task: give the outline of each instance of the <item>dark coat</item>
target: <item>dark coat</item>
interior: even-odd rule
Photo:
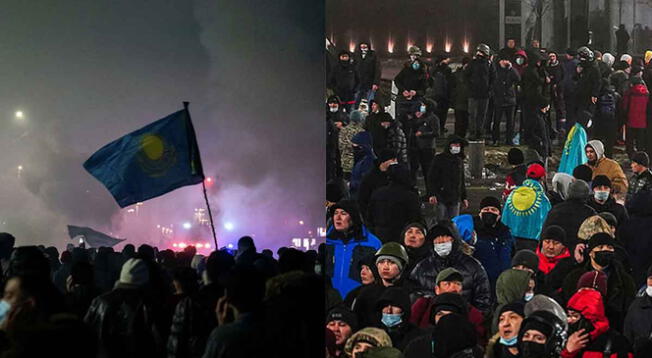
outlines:
[[[401,127],[400,122],[396,121],[392,121],[392,123],[386,132],[387,144],[387,148],[394,149],[397,153],[397,159],[399,163],[408,164],[407,147],[407,140],[404,132]]]
[[[480,99],[486,99],[490,97],[490,93],[496,78],[496,70],[492,63],[488,59],[482,58],[474,58],[467,66],[467,67],[464,71],[464,76],[470,91],[469,98]]]
[[[409,183],[409,178],[403,178],[408,182],[400,181],[390,181],[389,185],[379,188],[373,193],[369,202],[368,212],[367,216],[368,220],[367,224],[372,232],[384,243],[392,241],[402,243],[402,239],[400,235],[404,227],[409,223],[421,221],[422,217],[419,197],[413,188]]]
[[[365,221],[368,220],[368,207],[373,193],[378,189],[389,184],[387,172],[382,172],[379,167],[380,164],[377,160],[374,167],[364,176],[361,182],[358,193],[358,204]]]
[[[624,223],[625,225],[629,219],[628,213],[624,206],[616,202],[616,201],[612,196],[603,204],[597,203],[593,197],[590,197],[586,203],[591,207],[598,213],[604,212],[608,212],[614,215],[618,222],[618,228],[623,227]]]
[[[334,92],[342,101],[347,102],[354,100],[355,91],[360,82],[357,70],[353,64],[349,63],[342,63],[340,60],[333,68],[327,81],[328,87],[334,91]]]
[[[498,277],[503,271],[511,267],[512,249],[514,245],[514,240],[508,227],[498,220],[495,227],[487,227],[482,221],[479,216],[474,216],[474,226],[477,236],[477,240],[474,246],[475,248],[473,255],[482,265],[485,269],[493,291]]]
[[[363,59],[361,51],[356,51],[353,57],[354,64],[359,76],[359,87],[362,89],[369,89],[373,85],[380,85],[381,69],[380,63],[375,51],[369,50]]]
[[[451,90],[455,79],[452,72],[451,68],[446,64],[443,63],[436,66],[432,66],[431,77],[433,96],[438,102],[449,102],[452,96]]]
[[[553,207],[550,211],[543,225],[542,231],[545,231],[548,226],[555,225],[561,226],[565,230],[567,238],[569,250],[572,252],[578,242],[577,233],[581,225],[585,219],[596,214],[595,210],[586,204],[584,200],[577,198],[570,198]]]
[[[361,183],[362,179],[373,167],[376,159],[373,151],[371,134],[367,132],[361,132],[352,137],[352,143],[358,145],[358,147],[354,149],[354,165],[351,173],[350,188],[350,193],[353,198],[357,198],[357,192]]]
[[[498,64],[496,64],[496,80],[493,85],[492,92],[495,106],[512,106],[516,105],[516,86],[521,79],[517,71],[512,67],[504,68]]]
[[[403,312],[402,321],[398,326],[392,327],[386,327],[381,323],[377,326],[387,332],[391,339],[393,347],[403,351],[409,342],[418,337],[427,334],[428,331],[420,328],[410,322],[411,308],[408,291],[398,288],[392,289],[386,289],[378,299],[375,306],[376,312],[379,312],[378,318],[379,322],[381,317],[380,313],[383,306],[390,304],[401,308]]]
[[[630,261],[633,272],[633,276],[637,287],[645,284],[647,276],[647,270],[652,262],[652,192],[649,191],[645,192],[641,192],[634,196],[629,205],[630,218],[627,225],[620,227],[619,234],[626,250],[630,253]]]
[[[428,75],[424,64],[422,63],[420,69],[415,71],[411,66],[411,62],[407,62],[397,75],[394,80],[399,92],[399,96],[402,97],[402,92],[406,90],[415,90],[418,96],[423,96],[428,86]]]
[[[207,311],[201,306],[199,301],[189,297],[185,297],[176,306],[172,322],[170,333],[167,344],[168,358],[179,357],[202,357],[207,340],[212,328],[209,324],[205,317],[215,312]]]
[[[420,118],[415,117],[411,119],[412,129],[412,143],[411,147],[419,149],[431,149],[435,148],[435,139],[439,130],[439,119],[434,113],[429,110]],[[416,136],[416,132],[422,132],[419,137]]]
[[[525,68],[521,83],[523,96],[525,102],[538,108],[546,107],[550,102],[550,97],[549,84],[546,83],[546,73],[544,67],[538,67],[533,64],[531,64]]]
[[[549,76],[551,81],[551,85],[561,85],[562,81],[564,81],[565,75],[564,68],[558,60],[557,64],[553,65],[546,61],[545,69]]]
[[[454,81],[451,88],[453,107],[456,111],[460,110],[464,111],[468,111],[468,101],[470,93],[469,86],[464,76],[464,72],[462,67],[453,73]]]
[[[645,294],[642,296],[636,297],[629,308],[625,320],[623,334],[627,338],[634,348],[634,352],[637,352],[641,347],[650,343],[650,336],[652,333],[652,298]]]
[[[378,154],[384,149],[388,147],[387,138],[387,131],[380,123],[384,121],[392,121],[392,118],[390,114],[383,111],[378,112],[380,113],[370,113],[365,120],[364,129],[371,133],[372,137],[374,153]]]
[[[451,154],[449,149],[450,143],[443,147],[446,149],[441,153],[436,155],[433,160],[431,167],[427,176],[426,188],[429,196],[436,196],[438,201],[447,204],[452,204],[466,199],[465,177],[463,159],[463,152],[457,155]]]
[[[578,76],[578,81],[575,96],[576,103],[581,106],[591,104],[591,97],[599,97],[601,85],[601,74],[595,62],[580,62],[579,66],[583,67],[582,71]]]
[[[652,173],[649,169],[639,174],[635,174],[631,177],[629,185],[627,194],[626,205],[629,205],[629,202],[633,199],[634,195],[641,191],[647,191],[652,190]]]
[[[491,306],[491,290],[486,271],[476,259],[462,251],[462,242],[456,229],[452,228],[455,237],[451,253],[446,257],[442,258],[435,253],[423,260],[414,268],[410,274],[410,280],[416,284],[423,292],[430,294],[433,292],[435,286],[437,274],[442,270],[448,267],[452,267],[458,270],[463,276],[463,287],[462,294],[466,301],[481,311],[485,312],[489,310]]]
[[[562,293],[562,287],[565,279],[568,274],[580,266],[575,260],[573,256],[571,256],[560,260],[548,274],[544,276],[544,285],[542,293],[547,295],[553,298],[559,302],[563,302]]]
[[[269,347],[264,347],[259,340],[252,340],[251,337],[262,337],[265,333],[261,323],[257,320],[253,313],[244,313],[234,322],[216,327],[210,334],[203,357],[206,358],[220,358],[224,357],[243,358],[264,356],[269,354]]]

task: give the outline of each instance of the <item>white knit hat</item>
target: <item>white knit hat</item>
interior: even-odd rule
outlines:
[[[149,282],[149,270],[145,262],[141,259],[131,258],[124,263],[122,267],[119,280],[116,285],[117,287],[126,288],[137,288],[143,286]]]

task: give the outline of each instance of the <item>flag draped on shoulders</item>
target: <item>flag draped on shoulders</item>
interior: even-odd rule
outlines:
[[[551,204],[545,193],[543,186],[537,181],[530,179],[526,179],[521,186],[514,189],[508,197],[503,209],[502,218],[502,222],[511,229],[512,236],[517,237],[538,240],[542,229],[543,224],[551,208]]]
[[[558,170],[558,172],[565,173],[572,175],[574,169],[578,166],[587,162],[589,160],[586,156],[585,149],[587,142],[587,136],[586,131],[582,125],[578,123],[576,123],[569,132],[564,146],[562,150],[562,154]]]

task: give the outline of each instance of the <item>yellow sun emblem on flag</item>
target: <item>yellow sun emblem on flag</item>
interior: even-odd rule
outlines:
[[[139,141],[140,148],[138,155],[138,160],[140,165],[144,172],[150,176],[155,177],[164,176],[169,168],[170,168],[176,164],[176,153],[174,147],[170,145],[160,136],[153,134],[144,134]]]
[[[512,212],[514,214],[518,216],[528,216],[533,214],[540,207],[542,198],[540,194],[533,188],[527,185],[524,185],[514,190],[511,196],[511,199],[509,203],[509,208]]]

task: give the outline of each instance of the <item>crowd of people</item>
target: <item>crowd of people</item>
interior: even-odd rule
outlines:
[[[285,248],[278,249],[278,261],[271,250],[258,251],[252,238],[245,236],[239,240],[237,250],[223,249],[206,256],[197,253],[195,247],[189,246],[179,252],[143,245],[136,248],[131,244],[126,244],[120,253],[109,247],[91,248],[69,246],[61,253],[54,247],[32,246],[14,247],[16,239],[9,233],[0,233],[0,260],[4,291],[0,306],[0,357],[99,357],[103,358],[152,357],[184,358],[195,357],[316,357],[323,354],[323,318],[314,314],[313,303],[324,298],[324,279],[316,273],[317,252]]]
[[[584,46],[561,54],[540,48],[538,41],[523,49],[510,39],[505,48],[494,52],[485,44],[478,45],[473,58],[463,58],[457,69],[447,54],[426,60],[417,46],[409,48],[409,58],[393,80],[399,93],[385,93],[380,83],[382,64],[368,43],[361,43],[354,54],[339,52],[339,62],[328,70],[327,129],[327,237],[324,253],[323,273],[327,276],[326,325],[327,357],[435,357],[439,358],[652,357],[652,174],[647,149],[652,148],[648,123],[652,123],[648,86],[652,81],[652,50],[640,59],[625,53],[616,56]],[[508,145],[509,170],[501,196],[489,195],[469,203],[465,150],[470,142]],[[563,152],[559,168],[553,168],[549,159],[558,148]],[[454,112],[454,133],[446,133],[449,109]],[[614,160],[615,147],[622,147],[626,155]],[[393,100],[394,116],[385,110]]]

